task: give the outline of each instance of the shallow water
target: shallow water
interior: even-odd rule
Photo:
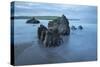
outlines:
[[[41,20],[41,23],[39,24],[28,24],[26,23],[27,19],[23,19],[25,20],[21,19],[19,20],[14,20],[15,24],[14,22],[14,41],[16,46],[16,42],[17,43],[30,42],[36,40],[37,38],[37,29],[40,24],[44,24],[46,27],[47,25],[48,24],[46,20]]]
[[[36,38],[37,40],[37,27],[41,24],[45,25],[47,28],[48,22],[50,20],[40,20],[41,23],[39,24],[26,24],[27,19],[22,19],[18,20],[14,20],[14,39],[15,45],[17,43],[30,42],[35,40]],[[70,21],[70,26],[75,25],[73,26],[79,27],[77,26],[81,25],[86,28],[83,29],[87,29],[88,28],[89,29],[90,27],[90,31],[96,32],[96,24],[84,23],[83,23],[80,21]],[[80,22],[81,22],[81,23],[80,24]],[[93,29],[93,30],[92,31],[92,29]],[[34,38],[35,38],[35,39],[34,40]]]
[[[26,24],[26,20],[28,19],[21,19],[19,20],[13,20],[15,21],[14,28],[14,42],[16,46],[24,45],[22,44],[25,43],[31,43],[32,45],[32,46],[25,48],[25,50],[21,53],[18,55],[17,56],[15,60],[17,62],[15,63],[19,65],[26,64],[34,64],[51,63],[67,62],[78,61],[85,61],[96,60],[97,58],[96,50],[97,48],[97,24],[94,24],[82,21],[83,20],[77,21],[70,21],[70,28],[73,25],[77,27],[80,25],[84,26],[83,27],[83,30],[80,30],[78,29],[74,31],[71,30],[71,33],[69,37],[64,37],[63,40],[64,38],[64,42],[61,46],[54,48],[47,48],[41,47],[39,43],[38,44],[37,33],[37,27],[41,24],[45,24],[43,25],[47,26],[49,20],[40,20],[41,23],[39,24]],[[28,45],[30,44],[25,44]]]

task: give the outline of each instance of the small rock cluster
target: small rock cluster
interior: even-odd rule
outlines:
[[[71,30],[78,30],[76,29],[82,30],[83,28],[82,24],[81,26],[80,24],[77,29],[73,24],[71,27]]]

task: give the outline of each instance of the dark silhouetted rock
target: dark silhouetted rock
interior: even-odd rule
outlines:
[[[74,26],[71,27],[72,30],[76,30],[77,28]]]
[[[28,20],[26,23],[35,24],[41,23],[40,22],[40,21],[35,19],[34,16],[33,18]]]
[[[84,28],[80,25],[79,24],[78,29],[82,30]]]

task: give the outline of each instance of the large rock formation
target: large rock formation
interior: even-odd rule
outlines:
[[[30,19],[25,23],[36,24],[40,23],[40,21],[36,19],[34,17]]]
[[[62,17],[60,17],[52,21],[49,21],[48,26],[48,28],[53,27],[53,28],[57,28],[60,34],[65,35],[69,35],[70,33],[69,21],[68,20],[63,14]]]
[[[38,32],[37,30],[38,38],[38,39],[42,42],[45,47],[54,47],[58,46],[63,42],[62,38],[61,38],[57,28],[54,28],[52,27],[48,29],[43,25],[40,25],[40,27],[38,27]]]
[[[40,25],[40,27],[38,29],[38,35],[39,41],[40,39],[45,47],[55,47],[60,45],[63,41],[63,40],[61,36],[64,35],[69,35],[70,33],[70,29],[68,20],[63,14],[62,17],[60,17],[54,20],[50,21],[49,20],[48,26],[48,30],[44,25]]]

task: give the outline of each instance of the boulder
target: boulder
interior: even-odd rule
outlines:
[[[75,26],[71,26],[71,30],[76,30],[77,28]]]
[[[40,22],[40,21],[36,19],[33,17],[33,18],[28,20],[26,23],[35,24],[41,23]]]
[[[79,24],[78,29],[82,30],[84,28],[80,25]]]

